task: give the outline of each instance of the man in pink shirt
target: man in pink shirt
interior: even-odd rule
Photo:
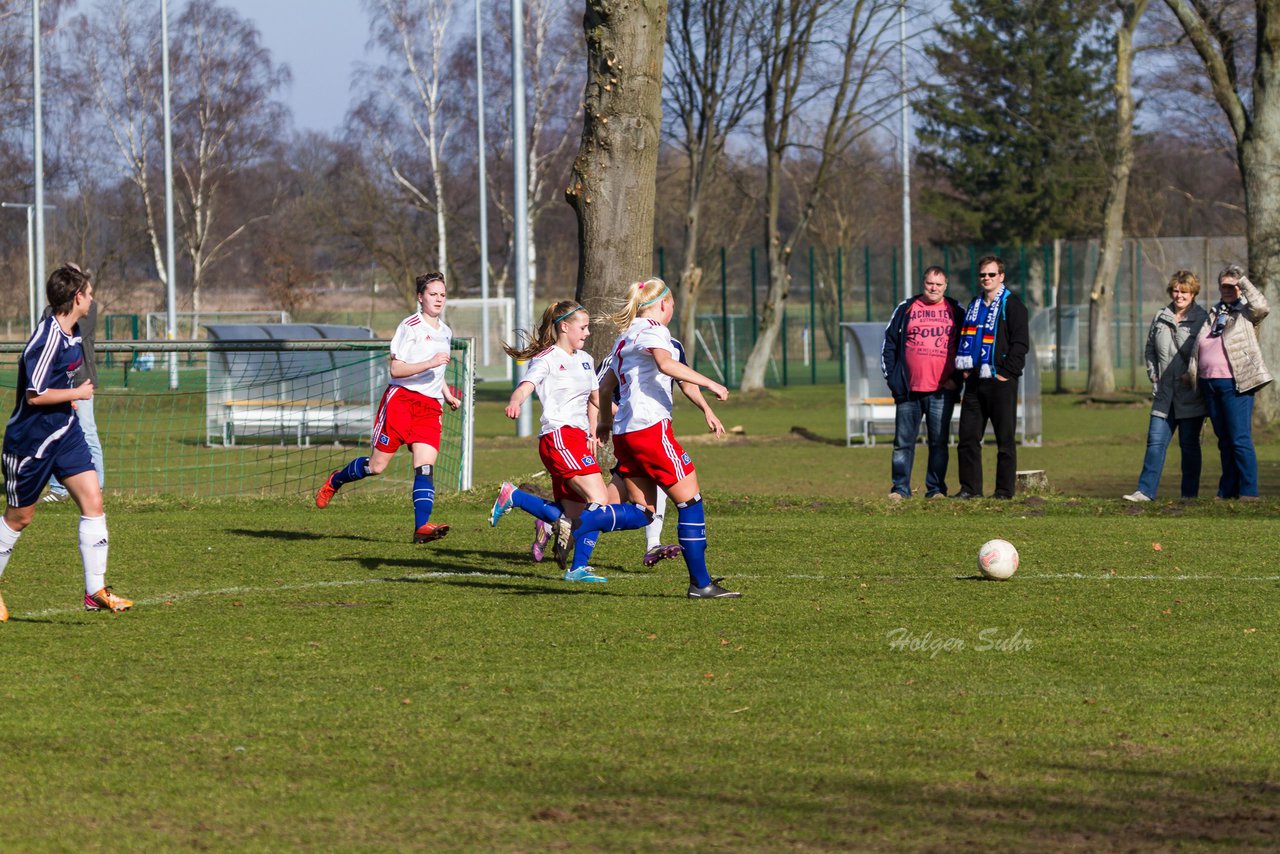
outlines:
[[[957,384],[952,377],[963,312],[956,300],[946,296],[947,278],[942,267],[932,266],[925,270],[922,292],[905,300],[896,307],[886,329],[881,355],[881,369],[897,405],[890,500],[899,501],[912,495],[910,484],[915,448],[922,418],[926,424],[929,453],[925,485],[927,498],[946,497],[945,479],[949,460],[948,441],[953,410],[958,396]]]

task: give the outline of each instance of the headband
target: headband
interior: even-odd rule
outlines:
[[[669,287],[664,286],[663,290],[655,297],[640,304],[638,308],[644,308],[662,299],[669,291]]]
[[[557,318],[553,322],[553,324],[557,324],[579,311],[587,311],[582,305],[577,305],[571,309],[571,310]]]

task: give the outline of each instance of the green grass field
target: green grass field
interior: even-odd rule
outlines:
[[[689,439],[708,505],[712,570],[745,595],[740,601],[688,602],[681,564],[642,570],[640,533],[606,535],[593,562],[611,581],[579,589],[527,557],[529,521],[515,512],[492,530],[486,518],[496,483],[541,469],[531,441],[511,438],[497,390],[481,394],[475,493],[442,496],[435,519],[454,525],[447,540],[413,547],[406,499],[348,488],[322,513],[304,499],[184,501],[152,497],[118,498],[110,504],[112,583],[139,602],[132,612],[112,616],[80,612],[74,508],[43,507],[19,544],[0,587],[14,617],[0,629],[7,675],[0,690],[0,849],[17,851],[220,850],[1114,850],[1275,849],[1280,820],[1276,534],[1277,443],[1259,439],[1265,500],[1251,505],[1211,501],[1217,464],[1209,433],[1202,501],[1125,505],[1141,462],[1147,409],[1045,398],[1045,446],[1020,450],[1019,467],[1046,469],[1053,492],[1009,501],[886,503],[890,446],[849,449],[793,437],[791,426],[839,439],[843,423],[841,389],[814,386],[724,404],[721,418],[746,434],[720,442]],[[998,535],[1019,545],[1023,567],[1005,584],[974,579],[977,546]],[[696,412],[684,405],[676,417],[681,436],[697,432]]]

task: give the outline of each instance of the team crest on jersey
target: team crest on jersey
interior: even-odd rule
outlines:
[[[378,444],[389,444],[389,437],[384,433],[380,433],[378,440]]]
[[[686,452],[682,454],[681,459],[682,463],[686,465],[691,465],[691,459],[688,453]]]
[[[582,366],[585,370],[590,371],[591,367],[589,363],[587,362],[582,362]]]
[[[592,455],[584,455],[581,460],[582,466],[587,467],[595,464],[595,460]]]

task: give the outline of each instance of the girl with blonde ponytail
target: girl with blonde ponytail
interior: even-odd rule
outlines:
[[[608,401],[618,388],[620,401],[615,415],[608,406],[598,413],[597,439],[602,442],[612,440],[618,463],[616,471],[625,481],[628,503],[585,510],[574,529],[575,567],[589,559],[595,533],[645,526],[653,517],[658,486],[678,507],[678,540],[690,575],[689,599],[739,598],[741,594],[729,591],[710,577],[707,567],[705,513],[692,460],[675,439],[671,426],[673,382],[689,383],[710,390],[720,402],[728,399],[727,388],[680,362],[668,325],[674,313],[674,298],[664,281],[653,278],[631,284],[624,308],[609,317],[622,333],[611,350],[611,364],[601,381],[597,399]]]

